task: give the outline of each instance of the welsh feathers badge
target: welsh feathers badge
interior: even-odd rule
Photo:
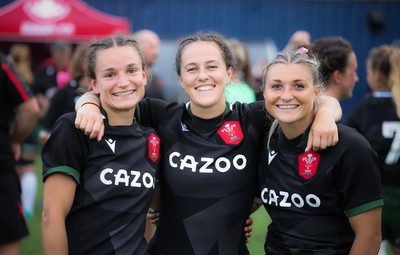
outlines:
[[[219,136],[221,137],[226,144],[231,144],[236,145],[240,143],[242,141],[243,137],[243,133],[241,129],[241,127],[238,121],[225,121],[218,131]]]
[[[148,155],[151,161],[152,160],[154,162],[158,160],[159,159],[160,151],[160,138],[156,135],[153,132],[148,138]]]
[[[314,176],[317,171],[320,158],[320,155],[313,151],[309,151],[299,155],[298,159],[299,167],[298,172],[300,176],[308,180],[309,179]]]

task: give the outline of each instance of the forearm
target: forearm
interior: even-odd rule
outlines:
[[[320,104],[316,113],[316,115],[318,115],[324,112],[330,113],[332,116],[332,117],[336,122],[340,121],[340,120],[342,116],[342,110],[339,102],[336,98],[328,96],[324,96],[323,99]]]
[[[42,220],[42,235],[43,249],[44,255],[51,255],[55,254],[62,255],[68,255],[68,244],[66,231],[64,221],[59,219],[57,222]]]
[[[89,91],[82,95],[75,104],[75,111],[78,111],[81,106],[85,103],[91,102],[89,103],[95,103],[96,105],[100,105],[100,103],[99,99],[95,94],[93,91]]]
[[[11,131],[11,141],[14,143],[19,143],[23,142],[30,133],[36,124],[39,117],[39,107],[37,102],[34,98],[29,101],[18,106],[16,115],[13,124]]]

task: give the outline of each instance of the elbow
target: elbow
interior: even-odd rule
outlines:
[[[45,232],[49,227],[50,225],[51,227],[51,215],[50,210],[46,209],[48,208],[43,208],[42,213],[42,219],[41,223],[42,231]]]
[[[37,120],[39,119],[40,115],[40,107],[38,102],[36,98],[33,98],[32,100],[33,104],[32,102],[32,107],[30,108],[31,110],[32,116]]]

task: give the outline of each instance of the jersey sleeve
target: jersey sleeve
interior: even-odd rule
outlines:
[[[173,106],[178,104],[176,103],[169,103],[163,100],[158,99],[154,98],[144,98],[139,104],[139,106],[135,114],[136,119],[143,125],[146,126],[150,126],[158,130],[159,123],[161,123],[161,121],[165,116],[165,112],[169,110],[167,109]]]
[[[340,134],[340,142],[347,143],[347,150],[343,154],[338,167],[338,178],[337,182],[339,194],[343,197],[343,207],[348,217],[354,216],[377,207],[383,206],[381,182],[378,164],[378,160],[376,152],[372,149],[367,140],[354,130],[346,127],[346,134]]]
[[[74,121],[76,113],[68,113],[61,116],[56,122],[51,134],[42,151],[43,171],[43,182],[50,175],[57,172],[60,173],[64,173],[74,178],[79,184],[81,171],[88,154],[88,139],[84,136],[83,132],[75,128]]]

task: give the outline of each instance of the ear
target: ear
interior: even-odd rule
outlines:
[[[182,88],[184,88],[183,81],[182,82],[182,78],[183,77],[179,76],[179,82]]]
[[[142,73],[144,82],[144,87],[146,87],[148,83],[148,75],[147,70],[148,69],[144,68]]]
[[[233,68],[234,67],[230,66],[227,71],[227,84],[231,82],[232,80],[233,72]]]
[[[342,74],[339,70],[335,70],[332,74],[331,77],[333,81],[335,84],[339,84],[341,79]]]
[[[314,95],[315,99],[319,97],[317,96],[320,96],[321,90],[321,85],[316,85],[315,88]]]
[[[96,94],[100,94],[100,92],[99,88],[95,79],[90,79],[90,82],[92,89],[95,93]]]

